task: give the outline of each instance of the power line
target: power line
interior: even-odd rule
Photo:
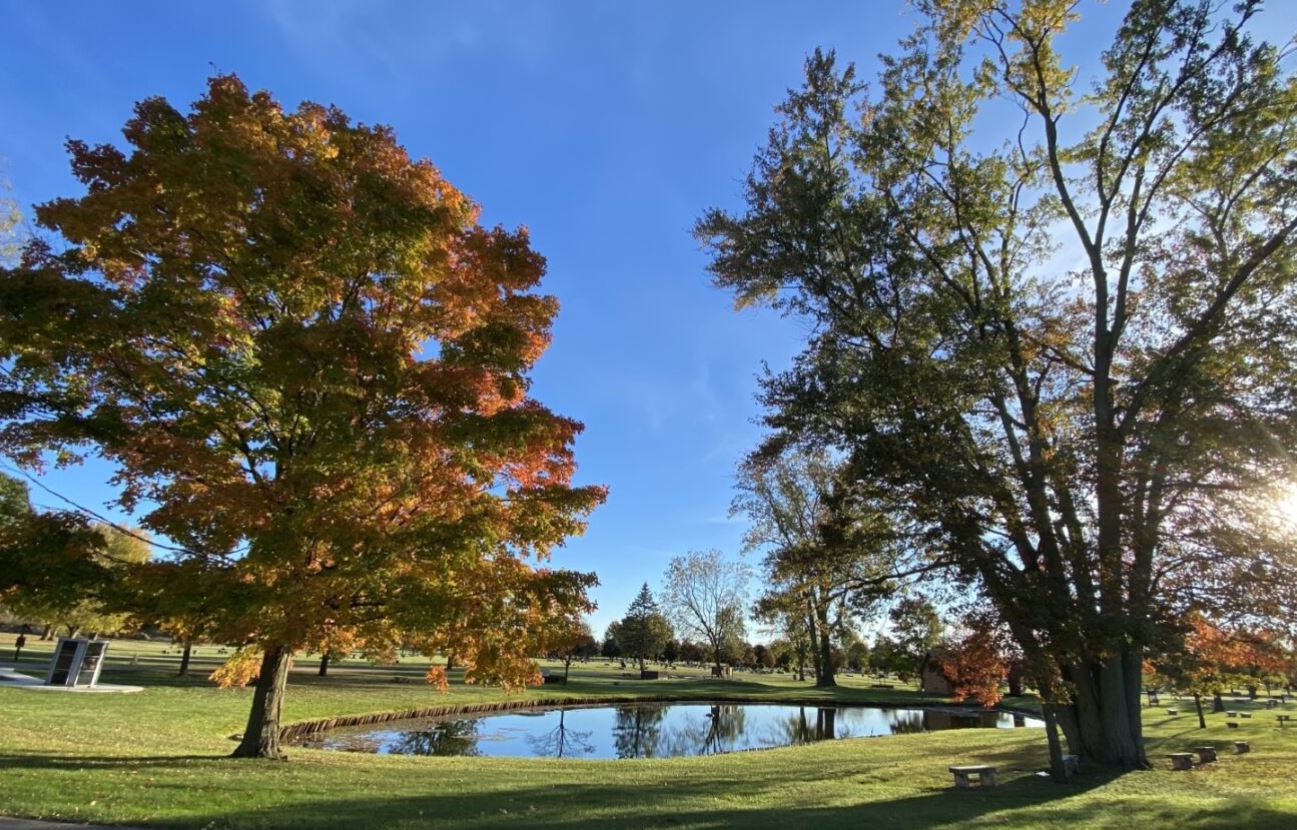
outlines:
[[[194,556],[202,556],[202,553],[191,549],[167,544],[156,541],[114,521],[94,510],[85,506],[54,490],[24,470],[0,461],[0,468],[23,477],[44,491],[74,508],[81,513],[97,520],[118,532],[157,548],[171,552]],[[236,550],[221,556],[226,559],[242,550]]]

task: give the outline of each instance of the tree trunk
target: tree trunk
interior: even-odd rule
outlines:
[[[1063,760],[1063,754],[1058,731],[1059,720],[1057,705],[1050,703],[1042,703],[1042,710],[1045,723],[1051,775],[1052,779],[1058,783],[1065,783],[1067,779],[1067,770]]]
[[[326,677],[331,659],[331,650],[326,649],[321,656],[317,676],[322,677]]]
[[[820,667],[815,684],[817,688],[836,687],[835,672],[833,665],[831,640],[829,634],[828,609],[821,604],[816,610],[816,624],[819,629],[819,656],[818,663]]]
[[[1195,693],[1194,698],[1200,729],[1206,729],[1207,727],[1200,694]]]
[[[1024,667],[1020,661],[1014,661],[1010,666],[1007,676],[1007,680],[1009,695],[1019,697],[1023,695],[1024,691],[1023,683],[1024,673]]]
[[[241,742],[232,754],[232,757],[250,757],[283,760],[285,756],[280,747],[279,737],[281,712],[292,654],[286,646],[276,645],[265,648],[260,672],[254,688],[253,704]]]
[[[39,639],[43,641],[47,641],[53,639],[53,626],[46,624]]]
[[[816,682],[818,686],[822,674],[821,657],[819,645],[819,635],[814,614],[812,612],[808,601],[806,619],[807,631],[810,644],[811,657],[815,675]]]
[[[1212,709],[1213,713],[1225,712],[1225,705],[1222,698],[1221,693],[1218,691],[1213,693],[1213,700]]]
[[[1073,754],[1102,765],[1127,769],[1144,769],[1149,767],[1143,744],[1141,716],[1139,702],[1140,662],[1128,654],[1086,661],[1069,672],[1074,688],[1074,708],[1076,720],[1075,741],[1069,733],[1069,746]]]
[[[178,676],[185,677],[188,673],[190,664],[192,645],[190,641],[184,641],[180,666],[178,672]]]

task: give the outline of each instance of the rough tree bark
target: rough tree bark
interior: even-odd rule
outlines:
[[[819,688],[836,687],[835,671],[832,660],[832,648],[829,633],[829,625],[827,609],[822,602],[816,602],[816,611],[815,624],[819,629],[819,648],[817,661],[819,668],[815,686]]]
[[[265,647],[260,673],[255,685],[253,702],[246,727],[240,743],[231,757],[267,758],[281,760],[285,758],[279,739],[281,714],[288,673],[292,657],[292,651],[281,644]]]
[[[1071,752],[1089,760],[1126,769],[1141,769],[1149,766],[1143,744],[1139,696],[1139,661],[1135,661],[1135,672],[1130,670],[1131,656],[1127,654],[1087,660],[1071,668],[1067,673],[1074,689],[1073,705],[1076,727],[1075,736],[1065,730]]]

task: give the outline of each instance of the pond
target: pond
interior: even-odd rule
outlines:
[[[621,759],[708,755],[809,743],[824,740],[966,728],[1043,727],[1043,721],[1010,712],[939,709],[903,709],[854,706],[818,707],[814,706],[691,702],[687,703],[649,703],[553,708],[424,720],[393,721],[382,724],[335,729],[309,737],[300,745],[323,749],[384,754]]]

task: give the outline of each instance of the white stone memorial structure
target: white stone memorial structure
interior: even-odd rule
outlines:
[[[46,686],[81,687],[93,687],[97,685],[108,645],[107,641],[60,637],[58,641],[46,680]]]

